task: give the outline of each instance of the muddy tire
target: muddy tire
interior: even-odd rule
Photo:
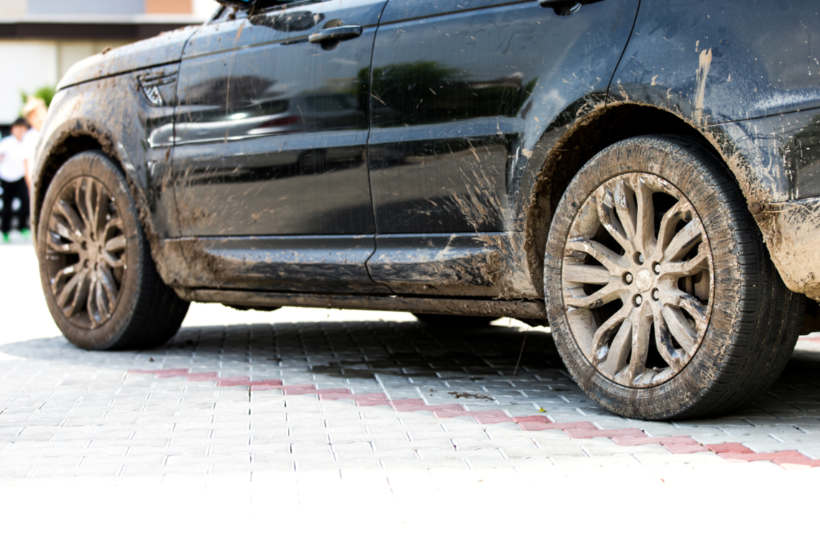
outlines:
[[[79,347],[89,349],[147,348],[163,344],[178,331],[189,305],[163,283],[157,272],[131,196],[124,177],[118,167],[100,152],[85,152],[71,158],[59,169],[47,191],[41,211],[37,235],[37,250],[42,286],[49,311],[66,338]]]
[[[797,337],[804,299],[786,289],[776,272],[735,181],[718,160],[704,147],[677,137],[647,136],[629,139],[610,146],[591,159],[573,179],[557,207],[547,239],[544,277],[547,313],[557,348],[577,384],[593,399],[608,410],[624,416],[651,419],[667,419],[719,414],[733,411],[770,386],[786,365]]]
[[[453,315],[427,314],[420,314],[418,313],[414,315],[420,322],[428,326],[437,328],[454,330],[461,329],[483,328],[487,326],[498,317],[469,316]]]

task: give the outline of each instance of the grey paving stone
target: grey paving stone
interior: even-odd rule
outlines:
[[[166,347],[144,352],[90,353],[75,349],[58,335],[42,306],[30,321],[13,324],[0,316],[0,480],[36,476],[236,476],[265,483],[265,471],[312,477],[319,474],[377,483],[380,491],[395,494],[404,471],[443,472],[474,477],[478,471],[519,473],[554,468],[573,470],[588,465],[626,469],[651,466],[685,469],[731,464],[714,454],[672,454],[660,445],[620,445],[608,439],[575,439],[561,430],[527,431],[513,421],[514,417],[539,416],[562,422],[588,421],[607,430],[637,428],[652,436],[689,436],[705,444],[740,442],[757,451],[795,450],[820,459],[820,343],[803,350],[771,392],[736,414],[718,419],[669,423],[648,423],[612,416],[587,399],[565,374],[546,329],[528,329],[525,355],[515,370],[524,328],[503,326],[477,331],[450,332],[428,329],[403,314],[284,309],[272,314],[243,314],[214,306],[195,306],[180,333]],[[459,405],[471,411],[501,411],[509,418],[497,424],[480,423],[470,416],[447,417],[428,411],[399,411],[378,398],[421,400],[428,405]],[[287,384],[341,390],[341,400],[273,388],[255,389],[241,383],[244,376],[249,381],[280,380]],[[41,301],[36,283],[21,277],[23,302]],[[196,375],[162,376],[169,370],[184,370]],[[218,378],[239,384],[219,384]]]

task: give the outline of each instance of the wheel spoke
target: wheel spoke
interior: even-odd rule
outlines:
[[[664,213],[658,228],[657,245],[661,250],[665,249],[674,234],[674,230],[684,210],[684,204],[679,201],[677,203]]]
[[[585,239],[577,239],[567,243],[566,248],[568,251],[585,253],[597,261],[607,269],[612,275],[620,275],[624,270],[622,263],[622,257],[599,242]]]
[[[70,240],[64,243],[59,241],[62,238],[53,232],[48,232],[46,239],[46,244],[49,250],[61,254],[75,255],[79,253],[80,248],[77,244]]]
[[[125,260],[123,256],[118,258],[109,253],[105,252],[102,255],[103,264],[108,267],[112,269],[121,269],[125,267]]]
[[[636,242],[639,251],[647,255],[655,244],[655,237],[654,206],[652,198],[653,193],[650,189],[644,182],[643,178],[639,178],[636,191],[637,211]]]
[[[99,301],[97,297],[99,284],[96,278],[90,277],[86,301],[86,313],[90,323],[91,323],[92,327],[96,327],[100,322]]]
[[[116,230],[120,232],[124,231],[123,222],[119,217],[115,217],[108,220],[105,226],[104,231],[107,236],[111,231]]]
[[[55,296],[58,296],[58,292],[65,283],[70,282],[71,278],[76,274],[77,270],[75,266],[71,265],[57,271],[51,279],[51,285]]]
[[[49,223],[48,223],[50,234],[54,236],[54,238],[61,238],[72,242],[76,242],[76,235],[72,230],[70,226],[66,223],[65,219],[53,214],[49,219]]]
[[[96,297],[98,304],[98,308],[101,318],[104,320],[110,317],[113,312],[113,307],[114,301],[109,298],[108,294],[105,290],[102,279],[98,279],[96,291],[97,293]]]
[[[687,294],[680,301],[680,308],[687,312],[687,313],[695,323],[695,327],[698,333],[702,333],[708,325],[707,308],[695,298]]]
[[[75,184],[74,199],[74,203],[77,210],[82,221],[84,230],[92,226],[91,216],[89,212],[86,208],[87,202],[87,197],[86,180],[84,178]]]
[[[633,326],[628,318],[622,321],[605,354],[602,361],[598,363],[598,367],[601,372],[607,375],[616,375],[626,364],[627,358],[629,353],[631,334]],[[600,351],[596,356],[600,356]]]
[[[89,294],[88,303],[89,320],[93,323],[101,323],[110,317],[113,312],[113,307],[116,300],[111,298],[105,287],[105,282],[101,276],[96,275],[94,279]]]
[[[104,248],[107,252],[121,252],[125,250],[126,246],[126,239],[124,235],[119,235],[107,241],[106,240]]]
[[[675,235],[664,250],[663,259],[667,261],[678,260],[691,250],[702,238],[702,231],[698,219],[692,219]]]
[[[656,346],[660,355],[672,369],[676,372],[680,371],[683,367],[683,360],[679,350],[675,348],[668,328],[660,308],[657,308],[653,313],[654,331]]]
[[[113,304],[116,302],[119,292],[117,285],[110,271],[107,267],[103,266],[99,270],[100,275],[99,282],[102,291],[104,291],[108,305],[107,309],[108,314],[113,313]]]
[[[631,332],[631,351],[628,368],[621,373],[621,379],[628,384],[632,385],[639,376],[647,370],[647,360],[649,349],[649,345],[652,329],[653,321],[651,312],[645,312],[641,309],[636,309],[633,313],[632,321],[633,325]]]
[[[614,211],[614,199],[611,192],[606,191],[596,199],[597,213],[601,224],[609,234],[624,250],[627,254],[631,254],[633,250],[632,246]]]
[[[71,303],[71,314],[78,312],[82,309],[82,307],[86,300],[90,284],[90,277],[86,271],[82,271],[80,274],[80,280],[75,291],[73,299]]]
[[[102,236],[104,231],[105,219],[104,211],[107,200],[106,194],[98,184],[90,183],[86,192],[87,200],[87,206],[89,209],[92,229],[98,237]]]
[[[74,267],[69,267],[60,271],[56,277],[52,280],[52,286],[55,291],[56,299],[57,303],[60,307],[64,307],[72,296],[78,285],[82,279],[83,272],[76,271]],[[65,283],[61,285],[60,280],[68,279]]]
[[[77,241],[81,240],[83,235],[83,221],[77,214],[69,204],[61,200],[56,203],[55,207],[58,214],[63,216],[68,222],[68,230],[65,235],[61,234],[67,238]],[[57,220],[56,215],[51,217]]]
[[[700,249],[696,256],[686,261],[669,262],[662,264],[662,274],[677,277],[687,277],[692,276],[702,271],[708,270],[709,263],[708,256],[704,250]]]
[[[71,317],[80,310],[86,301],[89,282],[87,271],[81,270],[66,286],[61,293],[62,297],[58,298],[58,302],[66,315]],[[71,284],[71,290],[66,290],[69,288],[68,284]]]
[[[602,324],[598,327],[593,336],[589,355],[594,365],[596,365],[606,359],[609,352],[612,348],[614,341],[609,345],[606,343],[609,339],[612,332],[615,328],[621,326],[617,335],[623,330],[623,323],[628,323],[628,319],[630,309],[624,305],[619,311],[614,314]],[[630,325],[626,324],[627,331],[621,336],[626,338],[627,343],[629,339],[629,331]],[[620,338],[616,350],[623,350],[621,344],[626,343]],[[625,355],[620,355],[616,354],[612,357],[616,359],[623,357],[625,360]]]
[[[584,284],[603,285],[607,284],[612,280],[612,276],[608,270],[604,267],[591,265],[578,265],[568,264],[564,266],[564,277],[567,282],[579,283]]]
[[[680,311],[670,306],[665,306],[662,310],[662,314],[670,333],[688,356],[693,355],[697,345],[697,333]]]
[[[601,307],[619,298],[623,289],[615,283],[610,283],[591,294],[586,296],[574,296],[570,294],[566,294],[564,300],[566,305],[577,308],[593,309]]]
[[[695,323],[698,330],[701,331],[705,329],[707,325],[707,309],[697,298],[681,290],[674,289],[672,290],[667,289],[662,292],[661,303],[667,306],[677,307],[682,309],[687,312]]]
[[[612,195],[615,211],[627,238],[630,242],[630,246],[634,246],[634,242],[637,229],[637,213],[634,192],[626,184],[623,180],[619,180],[615,183]]]

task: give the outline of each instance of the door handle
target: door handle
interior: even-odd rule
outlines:
[[[602,0],[539,0],[540,7],[545,7],[552,8],[557,15],[562,16],[567,16],[572,15],[578,12],[584,4],[588,4],[597,2]]]
[[[352,39],[361,36],[363,30],[361,26],[357,25],[343,25],[324,29],[316,33],[310,34],[308,38],[310,43],[326,44],[336,42]]]

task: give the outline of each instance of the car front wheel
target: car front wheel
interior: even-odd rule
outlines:
[[[771,385],[785,365],[795,343],[804,300],[786,289],[775,271],[744,200],[726,169],[702,146],[674,137],[648,136],[622,141],[600,152],[575,176],[557,207],[549,232],[545,262],[545,288],[548,317],[557,347],[575,381],[592,398],[611,411],[625,416],[652,419],[690,417],[731,411]]]
[[[47,191],[41,211],[37,235],[37,252],[43,289],[49,310],[60,330],[75,346],[90,349],[148,348],[164,343],[177,332],[190,305],[178,297],[159,277],[123,174],[111,160],[100,152],[84,152],[71,158],[58,170]]]

